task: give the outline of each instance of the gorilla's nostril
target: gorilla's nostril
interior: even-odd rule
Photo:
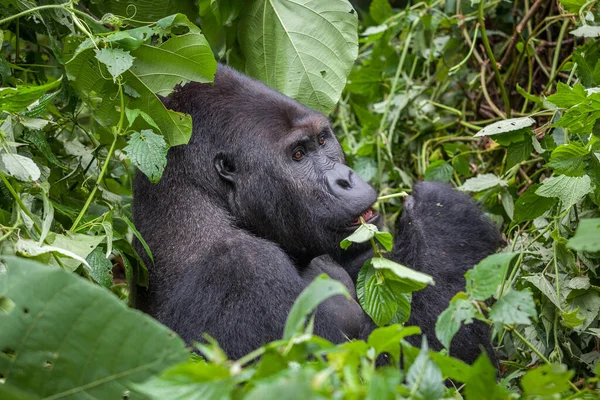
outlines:
[[[342,179],[338,179],[336,182],[336,184],[340,187],[344,189],[348,189],[351,188],[351,185],[349,181],[347,180]]]

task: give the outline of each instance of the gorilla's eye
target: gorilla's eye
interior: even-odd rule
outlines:
[[[319,139],[319,145],[322,146],[325,144],[325,138],[324,136],[320,136]]]
[[[298,149],[294,152],[293,157],[293,159],[297,161],[301,160],[304,156],[305,154],[303,150],[299,149]]]

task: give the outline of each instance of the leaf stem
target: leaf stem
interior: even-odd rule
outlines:
[[[108,153],[100,173],[92,190],[79,214],[73,224],[70,230],[74,232],[83,218],[93,199],[97,191],[98,187],[102,181],[106,173],[113,154],[115,149],[116,143],[123,125],[124,117],[125,113],[124,100],[122,85],[119,85],[119,92],[121,103],[120,118],[117,127],[113,131],[114,138],[109,149]]]
[[[484,6],[485,2],[481,1],[479,4],[479,11],[478,15],[479,23],[481,30],[481,35],[485,50],[490,62],[492,69],[494,72],[494,77],[496,81],[503,100],[506,116],[509,119],[511,115],[511,110],[510,103],[500,72],[488,39],[487,32],[485,27],[484,10]]]
[[[4,174],[0,172],[0,178],[11,194],[19,206],[22,211],[26,214],[28,218],[30,218],[38,234],[42,232],[41,228],[39,226],[36,222],[32,213],[27,208],[18,194],[12,186]]]

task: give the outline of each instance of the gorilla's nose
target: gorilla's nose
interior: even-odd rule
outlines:
[[[352,169],[345,165],[337,162],[326,174],[326,182],[330,193],[342,200],[353,201],[367,197],[371,197],[373,189],[356,174]]]

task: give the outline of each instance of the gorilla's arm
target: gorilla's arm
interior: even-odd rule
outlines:
[[[438,350],[443,347],[435,337],[435,325],[438,315],[445,310],[454,294],[465,289],[464,274],[482,259],[496,251],[501,244],[502,240],[495,226],[480,210],[477,204],[469,196],[452,189],[450,185],[430,182],[423,182],[415,185],[413,195],[407,198],[404,210],[400,219],[393,252],[390,259],[433,276],[436,286],[426,288],[413,294],[411,317],[407,324],[420,326],[432,348]],[[455,337],[452,343],[450,354],[468,362],[474,361],[479,352],[474,350],[479,344],[488,350],[488,354],[492,355],[489,338],[489,328],[479,321],[474,323],[463,327]],[[414,338],[414,345],[420,344],[418,338]]]
[[[154,268],[151,283],[152,295],[140,293],[138,306],[144,311],[149,312],[178,333],[188,343],[201,339],[200,334],[205,332],[218,339],[230,358],[238,358],[267,343],[281,338],[288,314],[296,298],[321,271],[332,275],[335,263],[326,268],[313,269],[314,276],[301,276],[288,256],[276,246],[271,243],[238,230],[213,238],[213,246],[202,255],[181,263],[173,262],[171,266],[164,262],[159,268]],[[315,320],[315,333],[338,344],[358,336],[362,325],[368,318],[356,301],[342,296],[333,296],[318,308]]]

